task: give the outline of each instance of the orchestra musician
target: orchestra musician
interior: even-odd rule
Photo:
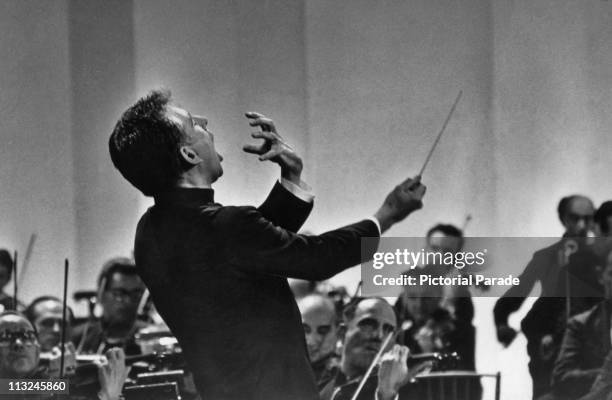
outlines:
[[[599,236],[608,237],[612,237],[612,200],[609,200],[602,203],[595,213],[594,216],[594,220],[598,229]]]
[[[15,306],[14,297],[5,293],[5,289],[6,287],[13,277],[14,263],[12,256],[6,249],[0,249],[0,312],[2,311],[15,310]],[[17,310],[22,311],[25,307],[22,303],[18,301],[17,306]]]
[[[145,328],[148,324],[137,319],[138,306],[145,289],[144,285],[136,270],[134,262],[128,258],[119,257],[109,260],[103,267],[98,279],[98,300],[102,308],[102,316],[98,319],[91,319],[73,328],[72,341],[77,347],[77,352],[81,354],[102,354],[107,350],[113,347],[121,347],[127,355],[136,355],[141,353],[140,347],[136,344],[135,335],[139,330]]]
[[[0,378],[21,379],[46,379],[60,376],[56,373],[50,373],[49,367],[42,366],[40,362],[40,346],[37,333],[34,327],[25,316],[13,311],[8,311],[0,314]],[[123,386],[130,369],[125,366],[125,355],[121,349],[115,348],[106,352],[106,361],[98,363],[97,367],[100,390],[97,394],[99,400],[119,400]],[[68,395],[67,399],[80,400],[78,396]],[[0,398],[15,398],[14,394],[4,396],[0,394]],[[20,394],[19,398],[24,400],[30,398],[26,395]],[[33,398],[42,399],[38,395]],[[51,395],[47,398],[56,398]],[[55,364],[59,360],[53,360]]]
[[[371,374],[370,378],[359,394],[358,400],[383,400],[394,399],[402,391],[400,398],[412,398],[409,382],[417,372],[418,367],[411,371],[408,367],[407,360],[409,352],[407,347],[394,344],[397,331],[397,320],[394,310],[385,299],[373,297],[364,297],[355,299],[345,307],[343,314],[343,324],[340,334],[343,344],[341,353],[340,366],[335,375],[321,390],[321,400],[328,400],[351,399],[359,383],[389,334],[394,333],[393,338],[384,349],[385,353],[377,370]]]
[[[529,263],[519,277],[520,284],[512,287],[497,301],[494,310],[494,319],[496,326],[498,340],[506,347],[514,340],[517,333],[513,328],[508,325],[508,318],[510,314],[518,310],[537,282],[541,284],[541,298],[548,298],[555,295],[559,282],[560,272],[567,261],[567,245],[574,241],[585,237],[592,231],[594,208],[592,201],[587,197],[580,195],[573,195],[562,198],[557,207],[558,216],[565,229],[563,239],[548,247],[537,251]],[[527,339],[527,351],[530,357],[529,369],[533,382],[533,400],[550,391],[551,373],[554,361],[554,355],[549,349],[554,347],[554,336],[537,328],[527,327],[522,330],[530,333]],[[537,310],[533,309],[532,319],[528,313],[523,321],[538,320]]]
[[[612,251],[604,258],[600,272],[600,279],[604,289],[604,300],[589,310],[574,316],[568,321],[560,352],[556,360],[552,374],[553,396],[549,397],[556,400],[575,399],[587,394],[593,389],[598,390],[602,387],[612,388],[609,372],[610,368],[609,359],[612,358],[611,331],[612,303]],[[600,376],[596,386],[595,381]]]
[[[158,310],[178,340],[202,398],[218,399],[318,399],[318,392],[308,360],[300,314],[287,282],[287,277],[320,281],[362,261],[361,237],[377,238],[392,225],[421,207],[425,188],[418,177],[401,183],[387,197],[374,217],[316,236],[295,234],[312,210],[312,196],[301,178],[302,160],[278,134],[272,121],[257,113],[246,113],[251,126],[262,129],[251,136],[264,141],[261,145],[246,145],[244,150],[259,155],[260,160],[271,160],[281,166],[281,180],[260,207],[225,207],[215,202],[212,185],[224,172],[206,118],[193,115],[172,102],[168,93],[154,91],[124,112],[110,137],[109,146],[112,161],[124,177],[145,195],[154,197],[155,205],[147,211],[138,224],[135,243],[136,264]],[[367,245],[363,252],[364,258],[371,257],[376,250],[374,245]]]
[[[63,305],[60,299],[53,296],[40,296],[33,300],[24,311],[24,314],[34,327],[38,335],[38,339],[42,352],[50,352],[55,347],[59,346],[61,340],[62,318],[62,313]],[[72,310],[68,307],[67,310],[66,333],[66,337],[70,337],[71,327],[74,318]]]
[[[403,289],[394,306],[400,322],[402,331],[399,337],[399,342],[409,347],[414,354],[422,351],[431,352],[418,346],[417,336],[424,337],[423,332],[437,330],[430,327],[443,328],[452,327],[452,331],[446,335],[454,338],[446,351],[457,352],[460,357],[462,369],[475,371],[475,355],[476,331],[472,323],[474,308],[469,288],[461,286],[407,285]],[[426,237],[426,251],[444,254],[460,252],[463,248],[464,242],[463,231],[451,224],[437,224],[428,230]],[[453,266],[439,265],[422,265],[403,274],[434,274],[442,276],[452,276],[457,271]],[[448,318],[432,318],[436,314],[445,316],[444,311],[448,311]],[[440,331],[445,329],[436,329]]]
[[[338,367],[339,357],[336,351],[336,346],[339,339],[338,335],[340,326],[335,304],[329,297],[321,294],[310,294],[298,300],[297,304],[300,311],[305,334],[306,342],[310,364],[314,373],[316,382],[319,389],[334,375]]]

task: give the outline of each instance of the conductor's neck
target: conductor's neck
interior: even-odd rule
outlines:
[[[192,169],[192,170],[184,172],[176,185],[181,188],[212,188],[212,180],[208,175],[197,172]]]

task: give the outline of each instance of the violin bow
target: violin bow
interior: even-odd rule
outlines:
[[[20,284],[23,283],[23,280],[32,255],[34,246],[37,238],[37,234],[33,232],[30,236],[26,250],[20,270],[20,275],[18,281]]]
[[[394,334],[394,332],[390,332],[384,341],[374,359],[370,365],[364,376],[360,382],[356,390],[351,399],[352,400],[357,400],[358,397],[362,389],[370,375],[373,369],[379,361],[384,351]]]
[[[69,269],[69,263],[68,259],[65,259],[64,268],[64,279],[62,307],[62,316],[61,337],[60,344],[61,342],[60,369],[60,379],[63,379],[64,375],[65,352],[66,342],[65,344],[66,338],[67,300],[68,273]]]
[[[13,302],[14,310],[17,311],[18,297],[18,284],[17,280],[18,268],[18,253],[15,249],[13,257],[13,281],[14,287]]]

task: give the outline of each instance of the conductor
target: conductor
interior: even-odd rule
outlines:
[[[243,150],[280,165],[281,178],[260,207],[223,206],[215,203],[212,185],[222,174],[221,157],[215,150],[213,134],[208,130],[208,120],[176,106],[167,92],[153,91],[124,112],[110,136],[109,149],[113,163],[125,178],[145,195],[154,197],[155,203],[142,217],[136,230],[135,249],[136,265],[159,312],[178,340],[202,399],[318,399],[317,388],[309,365],[300,313],[287,283],[287,277],[314,280],[325,279],[372,256],[376,248],[361,248],[361,237],[376,237],[420,207],[426,189],[418,178],[406,180],[389,193],[379,210],[371,217],[347,226],[315,236],[295,234],[312,210],[312,194],[301,180],[302,160],[276,131],[273,121],[257,113],[246,113],[249,124],[259,130],[251,135],[262,143],[245,145]]]

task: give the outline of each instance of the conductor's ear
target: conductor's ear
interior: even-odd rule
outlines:
[[[195,165],[200,163],[203,161],[199,156],[191,147],[187,146],[181,146],[179,150],[179,152],[184,161],[185,161],[190,164]]]

